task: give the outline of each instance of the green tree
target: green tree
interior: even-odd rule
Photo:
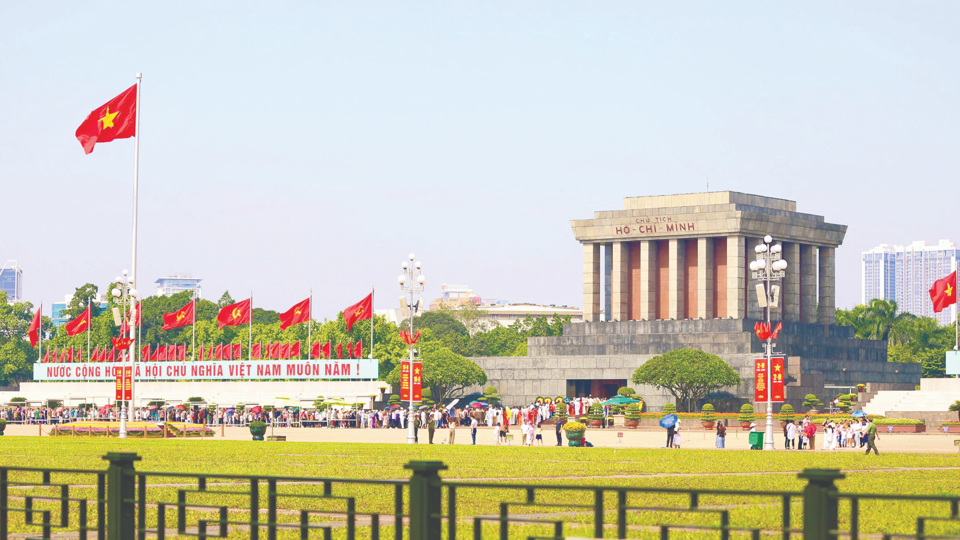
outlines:
[[[99,316],[101,312],[100,303],[94,300],[98,294],[98,286],[88,283],[75,289],[73,296],[62,312],[62,314],[70,319],[78,317],[86,310],[87,304],[92,302],[91,309],[91,316],[95,317]]]
[[[6,385],[17,383],[32,378],[33,365],[37,359],[39,349],[31,348],[28,338],[27,333],[35,312],[31,303],[27,302],[8,304],[6,292],[0,291],[0,380]],[[42,324],[45,329],[52,328],[50,318],[43,318]],[[44,330],[45,336],[49,330]]]
[[[741,382],[741,378],[728,364],[719,357],[699,350],[682,348],[655,356],[639,367],[634,373],[631,380],[637,384],[648,384],[667,390],[676,398],[679,405],[684,406],[689,413],[698,400],[702,399],[710,392],[725,386],[738,386]]]
[[[225,291],[217,303],[218,307],[221,308],[232,304],[237,302],[233,299],[228,290]]]
[[[464,390],[470,386],[484,384],[487,380],[485,372],[474,362],[450,350],[437,341],[428,341],[420,345],[420,355],[423,366],[423,385],[430,388],[434,401],[441,405],[447,400],[462,396]],[[388,384],[397,385],[400,381],[400,369],[398,365],[385,379]]]
[[[889,340],[898,343],[905,338],[908,333],[905,328],[906,324],[913,319],[914,315],[904,312],[899,314],[897,302],[880,299],[874,299],[867,305],[866,313],[870,326],[870,335],[872,339]]]

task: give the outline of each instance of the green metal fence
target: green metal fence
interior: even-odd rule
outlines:
[[[801,492],[672,489],[617,486],[547,485],[443,481],[439,473],[448,467],[440,462],[410,462],[408,480],[377,480],[150,472],[136,470],[137,454],[112,453],[103,457],[109,464],[106,470],[44,469],[0,466],[0,538],[67,538],[119,540],[184,537],[269,539],[353,538],[431,540],[466,538],[657,538],[683,537],[817,540],[907,537],[925,539],[960,538],[960,496],[907,496],[839,493],[835,481],[844,477],[836,470],[806,470],[798,476],[807,483]],[[889,503],[896,511],[917,513],[914,531],[879,531],[870,523],[879,510],[876,505]],[[744,508],[760,508],[763,514],[746,519],[734,515]],[[868,535],[861,531],[865,523],[872,528]],[[475,511],[494,508],[490,514]],[[929,510],[935,515],[919,516]]]

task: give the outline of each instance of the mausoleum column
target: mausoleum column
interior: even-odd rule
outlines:
[[[835,324],[835,248],[829,247],[819,247],[819,278],[818,289],[819,311],[818,322],[821,324]]]
[[[801,263],[799,244],[792,242],[787,243],[783,243],[783,251],[782,255],[783,259],[787,261],[788,265],[785,271],[785,278],[781,281],[782,285],[781,298],[780,304],[783,315],[783,320],[789,322],[799,322],[800,318],[800,284],[799,280]]]
[[[713,238],[706,237],[697,239],[697,248],[698,252],[697,265],[697,314],[687,314],[691,318],[698,318],[709,319],[713,318],[714,309],[713,304],[714,284],[713,280],[714,264],[713,257],[714,251]]]
[[[610,247],[612,252],[611,289],[611,313],[608,320],[617,321],[628,321],[629,283],[629,244],[622,242],[613,242]]]
[[[599,321],[600,308],[600,282],[601,278],[600,265],[600,243],[584,243],[584,293],[583,320],[586,322],[595,322]]]
[[[670,239],[669,244],[669,318],[674,320],[685,319],[685,288],[684,261],[685,249],[684,240]]]
[[[640,242],[640,307],[638,319],[643,320],[656,320],[656,301],[655,296],[657,293],[656,250],[656,242],[645,240]]]
[[[727,236],[726,240],[727,244],[727,281],[725,285],[727,289],[726,301],[727,309],[726,317],[738,319],[745,318],[745,304],[747,280],[746,273],[746,238],[739,236]]]
[[[817,323],[817,250],[816,246],[805,244],[800,244],[799,248],[800,282],[800,323]]]

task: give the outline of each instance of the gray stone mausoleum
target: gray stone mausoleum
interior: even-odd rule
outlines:
[[[805,395],[812,392],[825,402],[847,387],[869,383],[870,390],[914,389],[920,379],[920,365],[887,363],[887,342],[855,339],[852,328],[835,325],[835,249],[842,243],[847,226],[824,222],[824,217],[796,212],[796,202],[734,192],[707,193],[625,198],[623,210],[596,212],[593,219],[571,221],[574,235],[584,248],[584,323],[566,324],[563,337],[528,338],[528,357],[475,358],[507,404],[525,404],[540,396],[612,396],[648,358],[680,347],[696,348],[719,356],[740,373],[743,382],[739,387],[723,389],[707,400],[728,409],[753,400],[753,361],[763,355],[763,345],[753,332],[753,324],[765,316],[757,300],[748,265],[754,258],[754,248],[768,234],[783,246],[782,256],[788,263],[777,308],[771,308],[771,320],[784,322],[775,352],[787,358],[787,401],[798,409]],[[651,410],[658,410],[673,397],[651,387],[637,388]],[[601,278],[606,292],[601,299]]]

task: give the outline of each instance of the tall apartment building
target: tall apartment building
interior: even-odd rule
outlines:
[[[954,242],[947,240],[941,240],[935,245],[929,245],[924,241],[916,241],[907,246],[882,244],[862,254],[862,300],[864,304],[875,298],[896,301],[901,312],[908,312],[914,315],[935,318],[942,326],[951,323],[957,318],[957,305],[938,314],[934,313],[929,291],[934,281],[947,275],[957,268],[958,249]]]
[[[0,290],[6,292],[7,296],[7,301],[11,304],[21,302],[23,298],[22,284],[23,270],[18,264],[16,260],[8,260],[0,270]]]
[[[198,298],[202,298],[202,292],[200,284],[201,279],[180,275],[166,276],[156,280],[155,296],[170,296],[185,291],[195,291]]]

